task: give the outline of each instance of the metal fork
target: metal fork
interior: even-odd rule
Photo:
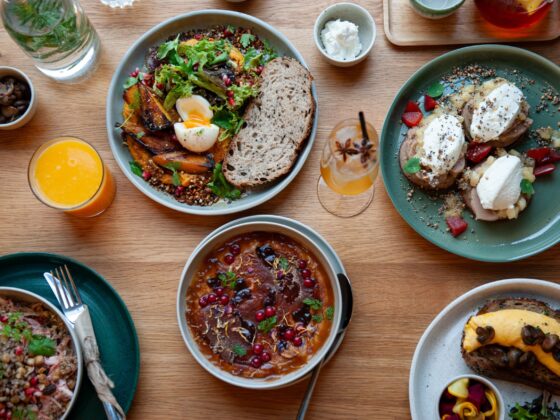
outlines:
[[[68,320],[73,324],[81,344],[87,368],[88,374],[103,404],[108,419],[113,420],[120,420],[125,418],[124,412],[116,400],[111,391],[113,384],[104,371],[99,360],[99,351],[88,307],[83,303],[77,287],[67,266],[67,265],[55,268],[50,274],[45,272],[45,277],[47,281],[52,289]]]

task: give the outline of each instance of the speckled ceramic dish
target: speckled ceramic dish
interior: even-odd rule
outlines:
[[[123,146],[120,131],[114,125],[122,123],[122,86],[132,68],[142,67],[148,49],[166,39],[171,35],[191,29],[209,28],[218,25],[230,25],[251,28],[261,38],[267,40],[279,55],[293,57],[305,65],[303,57],[285,36],[270,25],[257,18],[233,11],[219,10],[202,10],[174,17],[154,27],[142,35],[125,54],[113,76],[107,99],[106,120],[109,142],[114,156],[120,168],[132,184],[148,197],[169,208],[186,213],[204,215],[219,215],[235,213],[254,207],[272,198],[286,188],[303,167],[312,148],[317,129],[318,109],[316,108],[312,130],[309,138],[300,152],[295,164],[289,173],[278,181],[230,203],[220,202],[214,205],[205,207],[188,205],[178,202],[171,196],[154,188],[142,179],[131,172],[129,163],[132,159],[127,148]],[[315,86],[313,84],[312,91],[316,105],[318,103]]]
[[[537,299],[549,304],[554,308],[560,307],[560,285],[546,281],[527,279],[510,279],[489,283],[471,290],[450,303],[432,322],[425,331],[417,345],[412,362],[409,379],[409,397],[412,419],[437,419],[437,405],[433,402],[440,400],[442,389],[455,377],[473,373],[463,361],[460,350],[463,328],[469,317],[476,313],[488,300],[503,297],[525,297]],[[499,380],[490,379],[502,395],[506,411],[517,402],[531,401],[540,395],[542,391],[521,384]]]
[[[381,168],[386,189],[395,207],[408,224],[422,236],[436,245],[452,253],[476,260],[498,262],[518,260],[538,253],[560,242],[560,176],[558,172],[539,178],[534,185],[535,194],[528,208],[515,220],[489,223],[476,221],[469,216],[469,211],[464,213],[469,224],[469,230],[456,239],[447,232],[444,217],[438,213],[443,201],[433,199],[425,192],[417,188],[411,200],[406,199],[411,186],[402,173],[398,161],[398,151],[408,128],[401,122],[401,116],[408,100],[417,100],[426,92],[427,88],[451,72],[454,67],[474,63],[496,69],[497,75],[512,79],[514,72],[535,82],[524,85],[523,90],[531,107],[530,116],[534,121],[532,129],[549,126],[556,127],[560,118],[560,114],[554,106],[550,106],[550,112],[536,112],[543,90],[557,85],[560,78],[560,67],[537,54],[516,47],[493,45],[483,45],[459,49],[440,56],[422,67],[405,83],[396,96],[384,122],[380,144]],[[526,138],[515,146],[516,150],[523,151],[536,146],[536,141]],[[436,224],[438,228],[427,226]],[[446,93],[453,91],[448,87]]]

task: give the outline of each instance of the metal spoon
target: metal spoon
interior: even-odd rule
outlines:
[[[342,301],[342,311],[343,311],[339,328],[333,344],[324,357],[313,370],[305,393],[297,415],[296,420],[304,420],[320,371],[324,363],[332,357],[340,345],[344,337],[347,328],[351,320],[353,309],[353,298],[351,285],[349,280],[346,275],[340,273],[337,275],[341,287]]]

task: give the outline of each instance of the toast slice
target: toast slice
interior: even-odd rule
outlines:
[[[288,173],[293,166],[301,149],[311,132],[316,107],[312,93],[312,77],[308,70],[295,59],[287,57],[271,60],[263,69],[260,94],[249,105],[243,117],[246,124],[232,140],[223,165],[223,173],[229,182],[238,187],[253,187],[271,182]]]
[[[540,389],[545,389],[554,394],[560,395],[560,377],[537,360],[533,365],[518,365],[514,367],[508,366],[508,352],[510,348],[494,344],[483,346],[472,352],[468,353],[463,348],[464,334],[461,346],[462,356],[467,365],[474,371],[484,376],[525,384]],[[546,315],[560,321],[560,312],[553,309],[545,303],[534,299],[524,298],[505,298],[490,301],[478,311],[477,315],[508,309],[521,309]]]

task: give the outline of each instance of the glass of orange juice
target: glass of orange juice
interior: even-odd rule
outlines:
[[[374,183],[378,174],[378,136],[373,126],[366,122],[361,112],[360,118],[344,120],[334,127],[323,150],[320,167],[321,173],[317,187],[319,199],[324,208],[331,213],[340,217],[351,217],[359,214],[365,210],[373,200],[374,192]]]
[[[116,188],[112,175],[93,146],[83,140],[73,137],[61,137],[52,140],[40,146],[31,159],[28,170],[28,178],[31,189],[37,198],[46,205],[78,217],[91,217],[101,214],[110,206],[115,196]]]

